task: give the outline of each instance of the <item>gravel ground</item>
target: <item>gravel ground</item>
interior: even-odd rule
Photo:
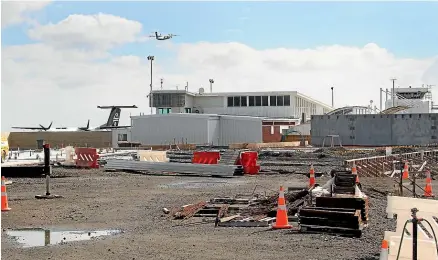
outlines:
[[[364,190],[370,197],[370,225],[359,239],[319,234],[302,234],[287,230],[271,231],[266,228],[215,228],[213,223],[203,222],[201,218],[193,218],[184,221],[171,219],[162,213],[162,208],[177,208],[183,205],[221,196],[228,196],[245,193],[251,193],[257,184],[268,192],[277,190],[280,184],[287,186],[307,182],[307,178],[299,174],[245,176],[231,179],[198,177],[170,176],[152,176],[124,173],[109,173],[98,170],[54,169],[54,175],[58,177],[52,180],[52,192],[65,197],[61,199],[49,200],[35,200],[34,195],[45,193],[44,179],[12,179],[14,183],[8,186],[9,203],[12,211],[2,213],[2,229],[33,227],[91,230],[102,229],[122,229],[123,233],[115,236],[86,241],[71,242],[66,244],[26,249],[20,248],[2,232],[2,256],[6,259],[34,260],[39,259],[189,259],[323,259],[378,259],[381,241],[384,230],[395,230],[395,221],[385,219],[386,197],[367,188],[371,187],[384,191],[390,191],[392,187],[391,179],[371,178],[361,178]],[[327,177],[317,179],[317,183],[325,183]]]

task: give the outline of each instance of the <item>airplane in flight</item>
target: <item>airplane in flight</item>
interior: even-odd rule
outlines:
[[[97,127],[90,127],[90,120],[88,120],[87,126],[74,128],[61,127],[50,130],[51,129],[52,123],[47,127],[40,125],[40,127],[13,127],[11,128],[18,129],[36,130],[43,131],[55,131],[53,132],[62,131],[83,131],[104,130],[108,130],[120,128],[127,128],[131,126],[120,126],[118,125],[120,118],[121,112],[121,108],[139,108],[135,105],[131,106],[98,106],[98,108],[103,109],[111,109],[107,122]]]
[[[157,39],[155,40],[168,40],[174,37],[175,36],[179,36],[181,35],[172,34],[162,35],[157,32],[155,32],[155,35],[151,35],[148,37],[155,38]]]

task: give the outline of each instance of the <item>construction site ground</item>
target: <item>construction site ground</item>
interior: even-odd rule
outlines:
[[[370,223],[360,239],[342,237],[326,234],[303,234],[288,230],[278,230],[272,231],[267,228],[243,228],[215,227],[211,220],[194,217],[187,220],[173,220],[170,216],[163,213],[163,208],[171,209],[213,198],[252,193],[256,187],[256,192],[275,193],[280,185],[288,186],[308,183],[308,178],[300,174],[287,174],[247,176],[232,178],[216,178],[177,176],[155,176],[118,172],[106,172],[100,169],[86,170],[54,168],[51,186],[53,194],[62,195],[62,199],[38,200],[33,196],[45,193],[45,179],[12,179],[14,184],[8,185],[9,206],[13,209],[8,212],[2,212],[2,246],[1,251],[3,259],[33,260],[38,259],[188,259],[364,259],[378,259],[383,232],[395,229],[395,222],[385,218],[386,196],[369,188],[373,188],[383,192],[392,191],[393,183],[390,178],[361,178],[363,189],[370,197]],[[39,228],[60,228],[74,230],[122,229],[123,233],[116,235],[85,241],[71,242],[66,244],[32,248],[19,248],[18,243],[6,237],[5,230],[28,227]],[[329,177],[321,177],[316,182],[323,184]],[[435,188],[438,182],[434,181]]]

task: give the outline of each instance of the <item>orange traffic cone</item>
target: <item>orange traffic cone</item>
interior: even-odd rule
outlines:
[[[379,260],[387,260],[388,258],[388,253],[389,255],[388,248],[388,242],[387,240],[383,240],[382,243],[381,247],[381,251],[380,255]]]
[[[359,182],[359,177],[358,177],[356,165],[354,161],[353,160],[353,164],[351,170],[351,171],[353,175],[356,175],[356,179],[355,181],[357,185]]]
[[[315,177],[315,172],[313,166],[313,164],[311,164],[310,169],[309,187],[309,188],[314,186],[316,182]]]
[[[277,211],[276,216],[276,221],[274,225],[271,227],[274,229],[288,229],[293,227],[288,223],[288,219],[286,206],[284,194],[284,190],[283,186],[280,186],[280,190],[279,194]]]
[[[404,180],[409,178],[408,162],[406,161],[404,165],[403,174],[402,179]]]
[[[430,170],[427,170],[426,173],[426,185],[424,191],[424,196],[427,197],[432,197],[434,196],[432,190],[432,181],[431,177]]]
[[[1,211],[8,211],[12,209],[8,207],[8,201],[6,189],[5,178],[3,175],[1,178]]]

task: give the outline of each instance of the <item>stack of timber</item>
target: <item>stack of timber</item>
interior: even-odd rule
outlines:
[[[360,210],[345,208],[310,207],[304,207],[299,210],[299,216],[300,232],[324,232],[340,234],[357,237],[361,237],[363,226]]]
[[[354,195],[355,193],[355,182],[356,176],[351,173],[352,172],[337,172],[334,177],[334,182],[332,186],[332,193],[337,194],[349,194]]]
[[[355,194],[356,187],[355,180],[356,176],[346,172],[338,172],[334,174],[334,179],[331,188],[331,197],[320,196],[315,198],[315,207],[303,207],[298,211],[300,227],[302,232],[326,232],[358,237],[362,235],[363,228],[367,226],[368,220],[368,213],[369,209],[368,198],[362,194]]]

